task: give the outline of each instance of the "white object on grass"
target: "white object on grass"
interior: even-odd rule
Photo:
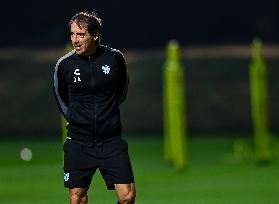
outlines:
[[[20,152],[20,156],[22,160],[26,161],[30,161],[32,158],[32,151],[28,148],[23,148]]]

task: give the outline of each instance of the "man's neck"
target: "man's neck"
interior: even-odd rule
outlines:
[[[98,48],[98,44],[96,44],[93,46],[92,47],[89,51],[88,49],[88,53],[83,54],[87,56],[91,56],[95,54],[96,54]]]

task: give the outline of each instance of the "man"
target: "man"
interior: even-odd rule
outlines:
[[[68,122],[67,131],[68,129],[67,139],[63,146],[64,154],[64,186],[69,189],[71,204],[84,204],[88,202],[88,197],[87,192],[91,183],[92,177],[98,168],[109,190],[116,190],[118,203],[124,204],[133,204],[135,201],[135,189],[134,178],[128,152],[128,145],[121,137],[121,126],[119,106],[125,98],[128,85],[128,77],[125,60],[120,51],[101,45],[100,46],[101,20],[96,13],[86,11],[75,14],[69,22],[69,26],[72,44],[75,49],[58,60],[55,68],[54,79],[54,90],[58,105],[62,113]]]

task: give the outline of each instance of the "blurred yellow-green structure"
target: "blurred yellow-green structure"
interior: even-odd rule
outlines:
[[[253,42],[251,47],[252,55],[252,60],[250,66],[250,83],[251,105],[251,110],[253,126],[254,136],[255,149],[256,159],[259,163],[265,163],[270,161],[271,157],[271,153],[269,145],[270,139],[268,128],[269,121],[268,118],[268,108],[267,73],[267,68],[266,64],[262,55],[262,43],[260,39],[255,38]]]
[[[175,168],[180,170],[184,169],[187,165],[186,146],[186,121],[185,94],[184,73],[180,58],[180,50],[179,45],[177,41],[172,40],[168,43],[167,48],[166,55],[167,55],[163,73],[163,87],[164,127],[164,155],[165,159],[173,164]]]

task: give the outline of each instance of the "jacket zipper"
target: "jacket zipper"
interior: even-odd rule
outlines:
[[[93,133],[93,138],[96,139],[97,134],[97,130],[96,115],[96,98],[94,94],[93,96],[93,127],[94,129],[92,135]],[[92,58],[89,58],[89,63],[91,71],[91,79],[92,81],[91,84],[93,90],[95,85],[94,76],[94,69],[93,62]]]
[[[96,98],[94,94],[93,98],[94,96],[94,130],[95,138],[97,138],[97,124],[96,109]]]

